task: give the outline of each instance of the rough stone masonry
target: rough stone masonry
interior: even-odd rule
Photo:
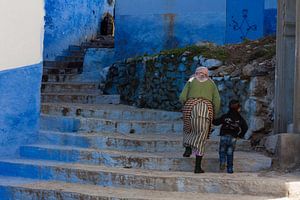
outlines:
[[[272,130],[274,95],[275,43],[275,39],[270,36],[261,40],[253,41],[247,41],[237,45],[219,46],[209,43],[200,43],[196,45],[180,49],[175,49],[163,51],[156,55],[133,58],[131,58],[115,63],[110,67],[105,84],[105,92],[109,94],[120,94],[123,103],[139,107],[159,109],[174,111],[179,111],[182,106],[178,100],[179,95],[186,82],[193,73],[197,65],[205,66],[209,68],[211,78],[215,81],[221,94],[222,102],[222,113],[226,112],[228,103],[230,99],[235,98],[241,101],[242,107],[242,113],[247,119],[250,129],[246,136],[248,138],[254,133],[270,133]]]

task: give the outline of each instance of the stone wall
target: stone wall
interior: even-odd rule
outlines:
[[[107,11],[113,15],[114,3],[110,4],[108,0],[75,0],[71,1],[59,0],[45,0],[45,8],[46,12],[45,21],[45,28],[44,51],[44,60],[55,60],[55,56],[61,55],[63,50],[68,48],[69,45],[79,45],[83,42],[88,41],[97,35],[97,31],[99,31],[101,20],[103,16]]]
[[[222,109],[221,114],[227,112],[227,106],[229,101],[234,98],[240,100],[243,107],[243,114],[247,119],[251,129],[247,135],[248,138],[252,133],[265,132],[270,132],[272,128],[273,112],[274,82],[274,70],[275,62],[273,58],[274,55],[275,43],[269,44],[257,41],[252,43],[233,46],[218,47],[211,44],[202,44],[181,49],[176,49],[168,51],[152,56],[132,58],[113,64],[109,70],[105,86],[105,92],[112,94],[120,94],[121,98],[124,103],[141,107],[167,110],[178,111],[183,107],[178,100],[179,95],[183,88],[186,82],[193,73],[197,65],[209,67],[210,75],[217,85],[222,98]]]

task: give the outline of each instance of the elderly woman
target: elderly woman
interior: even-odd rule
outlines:
[[[202,158],[204,154],[204,150],[206,141],[210,132],[212,121],[219,111],[220,105],[220,98],[218,90],[214,82],[209,78],[208,73],[208,69],[205,67],[198,67],[194,75],[189,79],[180,95],[180,100],[184,105],[182,112],[183,112],[183,117],[184,123],[183,130],[184,134],[183,140],[183,144],[185,148],[184,157],[189,157],[193,152],[196,156],[195,173],[205,173],[202,169],[201,164]]]

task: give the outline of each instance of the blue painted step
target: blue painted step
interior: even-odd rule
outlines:
[[[41,101],[43,102],[58,103],[67,103],[65,102],[72,103],[93,104],[119,104],[120,102],[120,95],[104,95],[103,96],[102,91],[98,90],[98,91],[90,93],[84,92],[83,93],[79,92],[60,93],[60,92],[49,93],[49,92],[41,94],[42,99]]]
[[[74,82],[43,82],[42,85],[42,93],[56,93],[54,92],[63,93],[74,93],[78,92],[82,93],[84,92],[97,94],[101,94],[103,93],[99,88],[99,84],[97,83],[92,83]]]
[[[129,120],[112,120],[108,119],[90,118],[80,118],[80,126],[79,130],[87,132],[115,132],[127,134],[131,133],[140,134],[152,133],[163,134],[169,133],[172,134],[182,134],[182,127],[183,125],[181,121],[152,121],[146,120],[148,121],[135,120],[137,121]]]
[[[0,199],[3,200],[24,200],[28,199],[29,200],[31,198],[21,197],[18,195],[16,195],[16,192],[14,188],[20,188],[27,184],[34,184],[38,182],[38,180],[34,179],[28,179],[24,178],[16,177],[0,176]]]
[[[182,192],[171,192],[153,191],[136,189],[114,188],[104,187],[92,185],[86,185],[62,182],[42,181],[21,178],[9,177],[0,177],[0,194],[1,200],[51,200],[56,200],[60,199],[67,200],[105,200],[110,199],[119,200],[123,199],[132,200],[162,200],[160,199],[178,200],[187,199],[192,200],[196,200],[200,199],[205,200],[249,200],[254,199],[259,200],[274,199],[271,197],[261,196],[263,197],[244,195],[220,194],[194,193]]]
[[[39,131],[39,142],[43,144],[65,145],[70,146],[74,146],[84,148],[106,149],[115,150],[113,149],[128,151],[153,152],[178,151],[182,151],[182,137],[173,135],[160,135],[154,134],[140,135],[130,134],[132,135],[127,135],[115,133],[68,133],[48,131]]]
[[[289,192],[286,183],[283,179],[269,178],[254,173],[250,174],[240,173],[230,174],[208,173],[202,174],[198,176],[193,173],[183,172],[154,171],[135,169],[114,168],[102,166],[75,164],[70,164],[62,162],[54,162],[42,160],[23,160],[19,159],[15,160],[0,160],[0,175],[15,176],[37,179],[63,181],[73,183],[90,184],[104,186],[143,189],[151,190],[170,191],[214,193],[232,194],[267,195],[284,197]]]
[[[157,134],[150,134],[150,133],[142,135],[130,134],[108,133],[68,133],[49,131],[44,131],[40,130],[39,133],[39,143],[44,144],[63,145],[79,147],[84,148],[105,149],[110,150],[133,151],[146,152],[174,152],[183,151],[182,140],[182,136],[178,135],[171,134],[167,135]],[[251,151],[250,141],[244,140],[238,140],[236,147],[236,150],[241,151]],[[206,147],[206,151],[218,151],[219,145],[219,139],[208,139]]]
[[[75,45],[70,45],[69,48],[70,51],[81,51],[82,50],[81,46]]]
[[[66,146],[48,145],[31,145],[29,146],[22,146],[20,150],[20,155],[25,158],[34,159],[40,159],[60,161],[87,164],[102,165],[114,167],[120,167],[152,170],[173,171],[185,171],[189,172],[194,170],[194,157],[186,158],[182,157],[182,152],[172,152],[150,153],[133,152],[112,150],[99,150],[87,148],[79,148]],[[234,169],[235,172],[253,172],[271,168],[272,159],[260,154],[256,153],[235,152]],[[208,172],[218,172],[219,170],[218,152],[207,152],[203,159],[202,166]]]
[[[142,134],[151,133],[164,134],[168,133],[177,135],[182,134],[182,121],[144,121],[136,120],[138,121],[126,120],[114,120],[95,118],[66,117],[58,116],[45,115],[41,115],[41,129],[46,130],[69,132],[81,131],[84,132],[109,132],[114,133],[114,132],[131,134],[129,133]]]
[[[75,118],[65,117],[57,117],[53,116],[41,115],[40,118],[40,128],[45,130],[49,130],[65,132],[75,132],[79,130],[80,124],[80,120]]]
[[[42,77],[42,81],[45,82],[78,82],[78,81],[80,78],[79,74],[44,74]]]
[[[180,120],[182,119],[182,113],[176,112],[171,112],[159,110],[145,109],[137,108],[130,106],[122,105],[100,104],[102,105],[81,104],[59,103],[42,103],[42,113],[50,115],[55,115],[76,117],[78,116],[85,117],[98,118],[124,120],[140,120],[144,121],[148,120],[157,121]]]

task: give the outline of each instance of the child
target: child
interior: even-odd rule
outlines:
[[[220,167],[220,171],[224,171],[226,164],[226,159],[227,161],[227,173],[233,173],[233,156],[236,142],[237,138],[243,138],[248,129],[247,123],[244,119],[240,114],[241,107],[240,106],[239,102],[236,100],[231,100],[229,104],[229,110],[227,113],[216,119],[213,122],[214,125],[220,125],[222,124],[220,132],[220,136],[221,136],[220,140],[219,153]]]

